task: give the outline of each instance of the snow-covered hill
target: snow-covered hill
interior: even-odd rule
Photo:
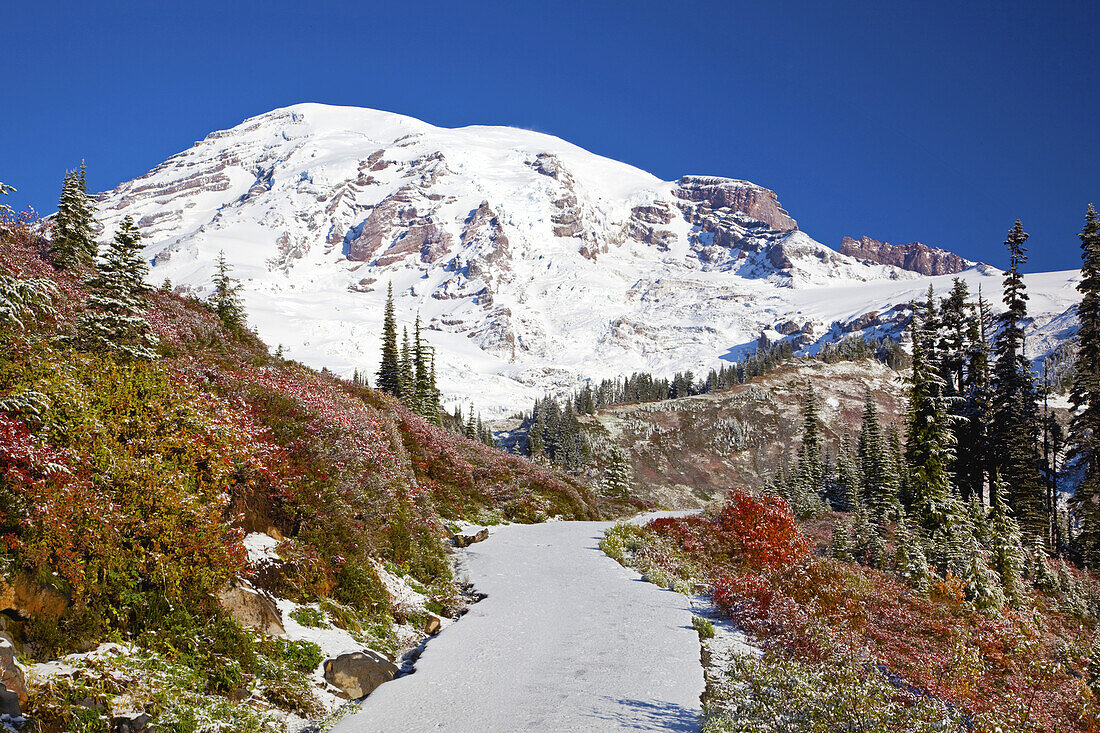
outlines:
[[[949,286],[950,276],[933,277],[840,254],[802,232],[771,191],[746,181],[695,175],[669,182],[545,134],[504,127],[437,128],[409,117],[366,109],[303,104],[262,114],[229,130],[216,132],[143,176],[99,197],[99,215],[108,237],[126,214],[138,220],[153,264],[152,279],[207,292],[215,260],[222,249],[244,285],[249,316],[264,338],[298,360],[343,373],[376,369],[385,289],[392,282],[400,319],[409,325],[418,311],[438,352],[439,384],[444,393],[493,414],[516,410],[545,392],[572,388],[580,377],[607,377],[642,369],[663,372],[707,368],[753,348],[759,338],[795,338],[807,348],[855,330],[892,328],[903,315],[892,307],[920,295],[931,282],[939,291]],[[1037,324],[1065,332],[1065,311],[1075,299],[1071,272],[1029,277]],[[996,299],[1000,272],[980,265],[961,275]]]

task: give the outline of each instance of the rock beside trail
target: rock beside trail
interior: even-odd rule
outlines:
[[[219,594],[218,603],[222,608],[241,624],[258,631],[273,635],[285,633],[281,611],[270,597],[248,586],[234,584],[225,587]]]
[[[399,670],[395,664],[380,653],[368,649],[341,655],[333,659],[326,660],[323,666],[325,679],[350,699],[358,699],[367,696],[380,685],[393,679]]]
[[[484,528],[473,534],[467,534],[457,533],[453,535],[453,542],[456,547],[464,548],[472,544],[486,540],[489,536],[489,532],[488,528]]]
[[[427,613],[424,621],[422,625],[422,630],[429,635],[436,635],[441,629],[442,625],[440,617],[431,613]]]
[[[27,702],[24,672],[15,660],[15,650],[12,641],[8,636],[0,634],[0,684],[3,688],[0,692],[0,714],[6,713],[15,717],[18,713],[20,705]],[[12,696],[14,696],[14,707],[16,712],[12,713],[10,709]],[[5,696],[4,692],[11,693]]]
[[[146,713],[132,713],[114,716],[111,721],[110,726],[110,733],[138,733],[148,730],[152,717]]]

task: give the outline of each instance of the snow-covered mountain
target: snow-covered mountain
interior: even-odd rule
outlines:
[[[249,317],[264,338],[294,358],[347,375],[357,368],[372,374],[377,365],[381,316],[387,285],[393,283],[400,320],[409,325],[418,311],[437,350],[440,387],[444,393],[492,414],[514,411],[547,391],[570,389],[583,377],[599,378],[638,371],[703,370],[753,348],[759,339],[792,338],[807,349],[850,332],[896,328],[906,314],[897,306],[921,295],[931,282],[939,291],[949,287],[951,276],[935,277],[838,253],[802,232],[772,191],[745,181],[693,175],[669,182],[545,134],[504,127],[439,128],[405,116],[366,109],[300,103],[252,118],[231,129],[214,133],[145,174],[99,197],[98,212],[108,237],[126,214],[139,222],[153,266],[151,278],[206,293],[220,250],[244,284]],[[1072,272],[1029,276],[1036,330],[1066,330],[1067,309],[1076,300]],[[961,275],[996,299],[1000,272],[977,265]]]

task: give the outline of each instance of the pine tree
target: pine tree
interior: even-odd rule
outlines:
[[[400,393],[400,371],[395,312],[392,284],[390,282],[387,292],[387,297],[384,312],[381,357],[381,362],[377,374],[377,381],[378,389],[396,396]]]
[[[914,532],[903,516],[897,523],[894,534],[895,554],[895,568],[917,592],[926,596],[931,587],[931,574],[923,544],[918,533]]]
[[[837,454],[835,474],[830,493],[828,498],[834,509],[841,511],[851,511],[860,499],[860,475],[850,436],[846,433],[842,438]]]
[[[1085,225],[1080,235],[1082,254],[1081,279],[1077,287],[1082,297],[1078,306],[1079,338],[1070,396],[1074,410],[1070,425],[1071,455],[1077,459],[1083,469],[1082,479],[1074,494],[1072,508],[1079,532],[1073,541],[1086,565],[1092,569],[1100,569],[1100,223],[1095,208],[1090,204],[1087,210]]]
[[[477,422],[475,417],[473,405],[471,404],[467,421],[466,420],[464,431],[464,437],[472,440],[477,437]]]
[[[834,521],[830,547],[830,555],[835,559],[845,562],[854,562],[853,547],[853,543],[849,523],[842,519],[838,518]]]
[[[609,453],[609,462],[603,480],[603,487],[606,494],[613,496],[628,496],[631,491],[633,468],[625,453],[617,447],[613,447]]]
[[[94,264],[97,252],[94,230],[95,226],[95,209],[87,192],[84,166],[82,162],[80,172],[70,171],[65,175],[57,212],[52,221],[52,238],[50,253],[57,266],[64,269],[90,266]]]
[[[974,333],[967,358],[966,379],[957,432],[956,474],[960,494],[965,500],[974,495],[984,500],[987,477],[990,483],[988,504],[993,505],[997,503],[997,490],[993,480],[995,456],[991,446],[991,430],[993,403],[992,382],[989,368],[990,360],[989,334],[992,329],[992,318],[979,286],[976,318],[973,324]]]
[[[948,426],[948,416],[942,392],[945,384],[928,358],[928,347],[934,334],[914,319],[912,330],[912,366],[908,390],[908,439],[905,454],[909,475],[912,512],[923,528],[930,531],[943,524],[956,521],[962,509],[952,490],[949,469],[953,454],[952,435]]]
[[[990,552],[992,568],[998,573],[1007,601],[1015,606],[1024,599],[1023,576],[1025,563],[1023,546],[1019,526],[1002,505],[998,505],[992,508],[989,517],[989,538],[987,546]]]
[[[891,463],[883,434],[878,419],[877,406],[869,393],[866,398],[857,452],[861,480],[862,505],[878,520],[886,519],[897,515],[900,508],[897,495],[897,480],[896,473]]]
[[[88,310],[78,323],[77,344],[85,350],[115,353],[125,358],[144,359],[156,359],[154,348],[156,342],[144,317],[143,294],[149,290],[143,279],[149,268],[141,256],[141,236],[131,217],[126,216],[113,240],[107,245],[103,256],[96,264],[95,274],[85,282],[89,289]]]
[[[1026,261],[1026,249],[1022,246],[1028,237],[1018,220],[1005,242],[1010,254],[1010,266],[1004,278],[1004,302],[1007,310],[998,317],[1000,328],[995,344],[993,408],[993,443],[996,447],[995,480],[1000,480],[1006,488],[1008,503],[1026,535],[1047,537],[1051,520],[1045,510],[1045,490],[1039,468],[1038,437],[1039,418],[1036,392],[1030,366],[1024,354],[1024,326],[1027,300],[1026,287],[1019,269]]]
[[[230,268],[223,249],[219,254],[216,266],[216,270],[213,280],[214,289],[210,297],[211,306],[226,328],[232,331],[238,331],[244,329],[246,324],[246,318],[243,303],[240,294],[240,283],[230,275]]]
[[[401,401],[407,405],[411,404],[415,387],[415,374],[412,348],[407,327],[403,327],[403,339],[398,362],[398,391],[397,395]]]

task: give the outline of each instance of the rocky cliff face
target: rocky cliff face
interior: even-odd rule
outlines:
[[[844,255],[885,265],[889,265],[930,276],[934,276],[958,273],[976,264],[949,251],[916,242],[903,245],[894,245],[864,236],[858,240],[845,236],[838,251]]]

